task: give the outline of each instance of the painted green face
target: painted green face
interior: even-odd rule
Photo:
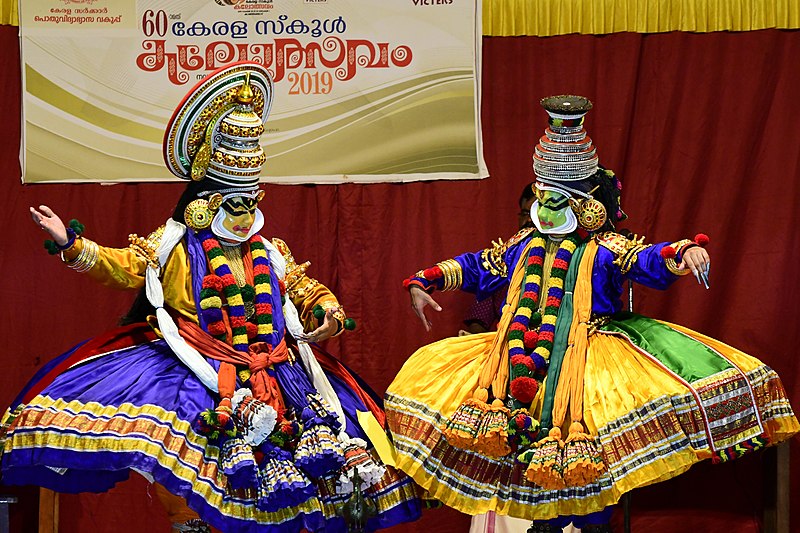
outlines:
[[[538,204],[537,215],[543,231],[547,228],[557,228],[567,223],[567,211],[569,208],[569,202],[567,197],[557,192],[546,190],[548,191],[537,191]]]
[[[258,201],[259,200],[247,197],[234,197],[225,201],[221,207],[225,215],[221,225],[227,230],[240,237],[246,237],[249,233],[251,227],[255,219],[255,213]]]

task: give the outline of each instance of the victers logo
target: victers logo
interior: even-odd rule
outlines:
[[[411,0],[415,6],[423,6],[444,5],[449,5],[453,3],[453,0]]]

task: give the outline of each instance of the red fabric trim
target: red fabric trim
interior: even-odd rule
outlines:
[[[22,403],[27,403],[53,382],[55,378],[71,367],[88,358],[155,340],[157,336],[150,326],[145,323],[137,323],[114,329],[93,338],[80,347],[70,356],[54,367],[28,391],[22,399]]]
[[[378,406],[367,392],[363,390],[356,380],[344,366],[333,356],[315,345],[310,345],[315,356],[323,369],[329,372],[340,379],[348,385],[358,396],[384,429],[386,429],[386,419],[384,411]]]

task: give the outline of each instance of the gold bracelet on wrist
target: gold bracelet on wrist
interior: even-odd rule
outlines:
[[[91,269],[97,262],[99,255],[99,246],[93,241],[81,237],[83,246],[78,256],[72,260],[66,260],[62,254],[62,259],[68,267],[78,272],[85,272]]]
[[[691,271],[688,269],[680,269],[678,264],[673,257],[669,258],[664,257],[665,267],[672,273],[676,275],[681,276],[688,275]],[[676,253],[682,248],[688,244],[692,243],[693,241],[689,239],[684,239],[677,242],[672,243],[670,246],[674,249]]]

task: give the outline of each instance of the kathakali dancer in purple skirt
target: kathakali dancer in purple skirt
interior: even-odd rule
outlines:
[[[464,254],[417,273],[406,281],[414,309],[428,328],[425,307],[440,308],[430,295],[434,290],[464,290],[482,297],[505,287],[508,292],[498,332],[450,338],[420,348],[406,363],[386,393],[386,411],[396,453],[395,463],[435,498],[468,514],[491,512],[535,521],[531,531],[559,530],[570,519],[544,522],[557,517],[581,516],[575,523],[600,524],[608,520],[603,511],[632,489],[675,477],[700,460],[724,461],[792,437],[800,429],[777,373],[757,359],[687,328],[622,311],[621,297],[629,280],[662,290],[689,273],[707,286],[710,261],[704,236],[653,245],[615,231],[616,223],[626,218],[619,206],[621,183],[613,173],[599,166],[597,153],[582,124],[592,103],[582,97],[562,96],[543,99],[550,123],[536,146],[533,161],[537,200],[530,209],[535,226],[480,252]]]
[[[313,344],[354,326],[327,288],[306,275],[307,263],[297,264],[285,243],[260,237],[264,219],[257,206],[262,197],[257,178],[265,159],[259,140],[272,103],[273,87],[269,73],[258,64],[238,63],[215,72],[193,88],[174,113],[164,139],[164,157],[170,171],[190,181],[170,221],[144,239],[132,234],[129,248],[105,248],[84,237],[79,223],[66,227],[50,208],[31,209],[34,220],[54,237],[53,248],[69,267],[113,288],[140,289],[140,302],[150,307],[138,321],[84,342],[46,365],[15,400],[3,419],[2,480],[8,484],[36,484],[61,492],[106,491],[136,471],[157,484],[169,505],[187,506],[196,513],[175,528],[180,531],[206,531],[209,524],[225,532],[370,531],[417,519],[421,513],[416,486],[410,478],[379,461],[356,413],[385,422],[379,399],[352,373]]]

